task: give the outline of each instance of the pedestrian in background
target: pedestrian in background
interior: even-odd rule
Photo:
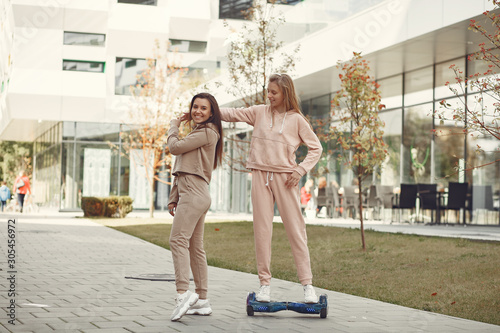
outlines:
[[[17,193],[17,199],[20,206],[20,210],[21,214],[23,212],[23,208],[25,196],[31,194],[31,190],[29,178],[26,175],[25,171],[20,171],[20,172],[14,183],[13,193]]]
[[[303,214],[304,214],[312,197],[312,187],[314,186],[314,182],[312,178],[309,178],[301,189],[300,192],[301,210]]]
[[[1,186],[0,187],[0,195],[1,207],[1,211],[4,212],[5,207],[7,203],[7,200],[11,198],[11,194],[10,190],[7,186],[7,182],[3,181]]]

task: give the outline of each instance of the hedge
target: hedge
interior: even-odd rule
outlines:
[[[112,196],[110,197],[101,198],[97,197],[82,197],[82,202],[81,206],[84,213],[84,217],[99,216],[111,217],[124,218],[133,209],[132,205],[133,201],[129,196]]]

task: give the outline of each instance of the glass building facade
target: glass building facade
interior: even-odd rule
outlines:
[[[124,152],[120,139],[120,132],[130,130],[127,125],[119,124],[75,122],[60,122],[48,130],[35,141],[35,197],[38,204],[45,207],[55,208],[62,211],[72,211],[81,209],[81,197],[86,196],[93,196],[102,197],[122,195],[131,196],[134,200],[134,209],[149,209],[149,184],[145,176],[144,168],[138,160],[134,161],[134,157],[138,158],[140,150],[132,152]],[[154,198],[156,209],[166,210],[168,202],[168,185],[157,181],[155,188],[156,194]]]
[[[493,105],[487,94],[480,101],[478,94],[463,86],[457,87],[455,75],[450,66],[455,65],[465,70],[466,75],[485,72],[475,61],[467,61],[467,57],[461,57],[397,75],[378,79],[383,103],[387,107],[378,114],[384,122],[384,140],[389,148],[388,156],[382,168],[366,183],[371,184],[391,185],[397,187],[402,183],[436,183],[440,187],[446,189],[448,182],[466,182],[470,185],[492,186],[493,193],[500,193],[500,163],[487,164],[500,159],[500,145],[497,139],[476,134],[472,136],[464,134],[463,129],[464,124],[448,120],[442,121],[433,112],[442,108],[440,102],[444,100],[454,107],[464,107],[464,102],[472,109],[480,110],[485,105]],[[335,157],[341,152],[334,142],[323,143],[326,151],[313,173],[326,176],[331,181],[335,181],[341,186],[351,185],[353,175]],[[303,111],[311,119],[329,119],[330,103],[336,92],[331,94],[314,98],[302,102]],[[444,86],[448,81],[459,93],[458,97],[450,90],[450,86]],[[481,152],[476,151],[477,145],[484,147]]]
[[[492,138],[478,136],[474,137],[464,135],[458,124],[433,117],[434,111],[440,108],[440,103],[444,98],[450,104],[459,106],[464,100],[473,108],[481,107],[476,100],[476,93],[461,89],[463,93],[457,97],[445,86],[445,82],[454,82],[455,76],[450,68],[452,64],[468,70],[468,74],[482,70],[476,63],[470,62],[464,57],[454,59],[394,76],[378,79],[383,103],[387,107],[378,114],[385,123],[383,140],[387,143],[389,154],[383,166],[367,183],[397,186],[402,183],[437,183],[444,188],[449,181],[481,185],[491,185],[494,193],[500,192],[500,167],[498,163],[464,172],[471,167],[492,162],[500,158],[498,143]],[[125,125],[115,124],[74,122],[59,122],[35,140],[36,201],[41,204],[61,210],[76,210],[80,208],[82,196],[131,195],[135,200],[134,208],[148,208],[147,195],[147,181],[139,179],[139,172],[129,157],[125,157],[121,153],[120,131],[126,130]],[[214,172],[211,190],[213,201],[211,210],[238,213],[251,213],[251,172],[235,171],[225,163]],[[352,173],[336,158],[340,152],[335,142],[324,142],[323,147],[325,152],[317,166],[311,172],[311,177],[326,176],[329,182],[335,181],[341,186],[351,185],[353,178]],[[335,91],[329,94],[302,101],[302,110],[312,121],[329,119],[331,104]],[[156,190],[155,208],[166,209],[169,186],[158,182]],[[224,154],[234,154],[238,151],[230,140],[225,141]],[[300,161],[307,152],[306,147],[300,147],[296,154]],[[239,133],[239,139],[252,135],[250,130],[246,133]],[[475,152],[478,144],[486,148],[480,153]]]
[[[449,182],[466,182],[470,185],[492,186],[493,193],[500,193],[500,163],[495,163],[479,168],[473,167],[500,160],[500,145],[494,137],[464,135],[462,124],[451,121],[441,121],[433,112],[441,108],[440,102],[444,99],[450,104],[459,107],[465,102],[472,108],[479,108],[492,102],[485,99],[478,103],[477,94],[455,84],[455,75],[449,66],[454,65],[467,70],[467,75],[483,71],[478,65],[464,57],[460,57],[393,76],[378,79],[383,104],[387,107],[378,114],[385,124],[383,140],[388,146],[388,155],[382,167],[366,181],[367,186],[378,184],[398,187],[402,183],[435,183],[440,188],[446,188]],[[251,213],[251,205],[248,201],[251,190],[251,173],[236,171],[226,167],[219,171],[220,179],[215,182],[228,191],[214,192],[221,202],[229,202],[232,206],[222,205],[211,207],[216,210],[229,210],[236,213]],[[353,175],[337,157],[341,151],[335,142],[322,142],[324,152],[319,162],[308,177],[326,176],[328,183],[335,181],[340,187],[352,185]],[[302,110],[314,126],[317,120],[328,122],[330,118],[331,102],[336,92],[301,101]],[[298,163],[307,153],[306,147],[299,147],[297,154]],[[457,96],[444,84],[448,82],[461,93]],[[486,148],[480,152],[475,151],[478,144]],[[301,184],[305,183],[307,177],[303,177]],[[250,128],[247,135],[251,135]]]

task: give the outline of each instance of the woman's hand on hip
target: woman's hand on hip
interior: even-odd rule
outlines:
[[[177,203],[170,203],[168,206],[169,211],[170,215],[174,216],[175,215],[176,207],[177,207]]]
[[[286,182],[285,181],[285,186],[288,188],[292,188],[298,185],[299,182],[301,178],[301,176],[298,172],[294,171],[293,173],[288,176]]]

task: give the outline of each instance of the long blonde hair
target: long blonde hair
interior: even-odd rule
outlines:
[[[298,96],[296,93],[293,81],[289,75],[285,74],[272,74],[269,78],[269,83],[274,83],[278,85],[282,92],[284,97],[284,101],[285,111],[293,111],[298,113],[303,116],[312,128],[312,126],[309,121],[302,112],[300,105],[300,101]]]

